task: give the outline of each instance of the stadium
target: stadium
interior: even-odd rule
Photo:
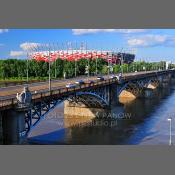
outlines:
[[[129,64],[133,62],[135,58],[135,55],[130,53],[126,53],[107,51],[100,51],[82,50],[61,50],[57,51],[48,51],[34,52],[30,54],[30,57],[38,61],[54,62],[57,59],[59,59],[71,61],[77,61],[80,59],[96,59],[101,58],[112,64],[120,64],[122,60],[123,62],[124,63]]]

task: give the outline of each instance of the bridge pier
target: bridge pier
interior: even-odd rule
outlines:
[[[99,117],[97,118],[103,117],[103,118],[108,116],[109,112],[109,109],[101,108],[92,107],[88,107],[82,103],[73,103],[66,100],[64,102],[64,127],[66,128],[77,125],[81,125],[86,123],[90,123],[94,118]]]
[[[2,122],[2,116],[0,111],[0,144],[3,144],[3,135]]]
[[[161,87],[165,87],[169,85],[171,79],[170,76],[165,76],[167,77],[164,77],[162,82]]]
[[[153,96],[153,89],[149,88],[145,88],[141,91],[144,91],[142,93],[144,98],[152,98]]]
[[[171,83],[175,83],[175,77],[173,75],[171,78]]]
[[[171,79],[171,74],[169,74],[163,77],[163,83],[169,83]]]
[[[2,132],[3,144],[22,144],[26,137],[25,124],[25,110],[10,109],[10,110],[3,111],[2,118]]]
[[[101,113],[101,115],[105,113],[108,110],[104,108],[88,107],[82,103],[73,103],[66,100],[64,102],[64,115],[67,116],[71,116],[84,117],[95,118],[97,113],[100,115]]]
[[[109,94],[109,98],[110,96],[109,102],[109,106],[114,105],[120,104],[119,103],[119,98],[118,94],[119,90],[120,89],[118,85],[114,84],[115,85],[111,85],[109,91],[110,89]]]

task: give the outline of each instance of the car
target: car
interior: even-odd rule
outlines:
[[[100,76],[99,77],[98,75],[97,80],[104,81],[104,77]]]
[[[77,86],[74,84],[68,83],[67,85],[66,83],[66,88],[75,88]]]
[[[116,75],[115,77],[119,82],[120,78],[119,75]]]
[[[120,81],[122,77],[122,74],[120,72],[119,74],[115,76],[118,81]]]
[[[113,75],[112,76],[111,74],[110,79],[115,79],[117,77]]]
[[[95,81],[91,80],[90,80],[86,82],[87,84],[91,85],[95,83]]]
[[[79,80],[75,82],[76,84],[81,85],[85,84],[86,83],[82,80]]]

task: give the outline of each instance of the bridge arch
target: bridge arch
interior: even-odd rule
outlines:
[[[97,93],[93,92],[77,92],[75,95],[71,96],[68,98],[66,99],[69,101],[73,103],[82,103],[88,107],[89,107],[92,108],[90,107],[104,108],[108,108],[109,106],[109,102]]]
[[[62,98],[58,98],[52,99],[52,101],[45,99],[47,100],[43,100],[37,103],[32,106],[31,110],[27,111],[25,115],[26,128],[26,132],[30,132],[33,127],[37,125],[40,121],[44,119],[46,115],[50,112],[59,104],[65,101],[66,100],[73,104],[75,104],[78,106],[80,103],[85,105],[85,106],[91,110],[92,108],[105,109],[103,110],[108,109],[109,105],[108,97],[109,93],[107,91],[106,94],[107,94],[106,96],[104,91],[103,93],[101,90],[97,90],[93,91],[87,91],[77,92],[73,94],[66,96]]]

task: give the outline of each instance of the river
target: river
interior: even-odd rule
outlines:
[[[154,90],[154,97],[149,99],[138,99],[130,101],[126,101],[112,107],[110,115],[107,119],[77,118],[71,119],[69,120],[64,117],[64,105],[63,103],[59,105],[38,124],[30,133],[28,137],[28,144],[54,144],[97,145],[158,145],[162,144],[167,145],[169,142],[169,121],[167,120],[170,116],[172,119],[172,139],[175,143],[175,138],[173,138],[175,133],[174,125],[175,121],[175,84],[171,83],[169,86],[160,89]],[[73,121],[73,125],[71,122]]]

